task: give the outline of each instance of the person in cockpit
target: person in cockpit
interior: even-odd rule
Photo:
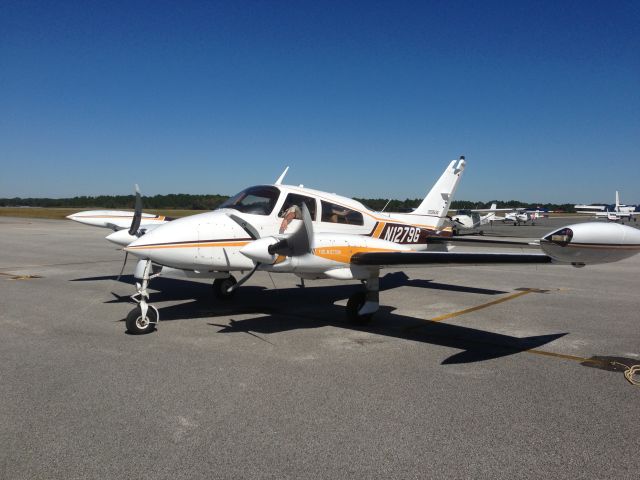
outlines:
[[[302,220],[302,213],[301,208],[297,205],[292,205],[281,214],[283,218],[280,226],[279,233],[282,234],[285,232],[290,222],[294,219]]]

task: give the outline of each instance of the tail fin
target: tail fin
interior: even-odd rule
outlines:
[[[497,207],[497,203],[492,203],[490,207],[490,212],[485,215],[481,217],[481,224],[485,224],[494,220],[495,220],[496,216],[495,210]]]
[[[422,202],[412,213],[415,215],[426,215],[439,218],[438,225],[444,222],[450,206],[452,199],[465,167],[465,157],[461,156],[459,160],[453,160],[449,165]]]
[[[620,206],[619,193],[620,192],[616,191],[616,195],[615,197],[616,199],[615,210],[617,213],[620,209]]]

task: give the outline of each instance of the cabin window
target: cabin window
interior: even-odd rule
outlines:
[[[321,202],[322,208],[322,221],[325,222],[345,224],[356,225],[360,226],[364,225],[363,216],[360,212],[344,207],[344,206],[323,201]]]
[[[272,186],[255,186],[244,190],[229,199],[220,205],[219,209],[228,208],[237,210],[243,213],[259,215],[271,215],[280,194],[280,190]]]
[[[306,204],[308,210],[313,221],[317,220],[316,219],[316,201],[314,198],[296,194],[291,193],[287,195],[278,215],[279,217],[283,218],[288,210],[292,207],[296,206],[301,209],[303,203]],[[298,217],[298,212],[294,218],[301,219],[301,210]]]

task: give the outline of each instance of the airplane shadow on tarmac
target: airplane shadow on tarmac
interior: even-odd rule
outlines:
[[[457,364],[477,362],[511,355],[542,346],[566,335],[562,333],[520,338],[476,329],[416,318],[395,313],[393,307],[382,306],[369,325],[356,326],[349,323],[345,316],[345,308],[334,303],[346,299],[362,287],[356,284],[299,288],[268,289],[261,286],[243,286],[232,300],[211,300],[212,294],[211,285],[206,283],[160,277],[152,281],[150,303],[169,301],[192,300],[180,304],[159,308],[161,322],[186,319],[241,315],[259,315],[251,318],[238,320],[230,319],[228,324],[208,323],[222,334],[244,332],[266,341],[256,334],[266,335],[287,331],[331,326],[458,349],[462,351],[444,360],[441,364]],[[403,286],[463,292],[485,295],[497,295],[507,293],[503,291],[436,283],[428,280],[411,280],[402,271],[381,276],[380,292]],[[104,303],[132,302],[128,296],[121,296],[111,292],[115,298]],[[87,281],[116,280],[114,276],[75,279],[71,281]],[[125,283],[133,283],[133,276],[124,276],[120,279]]]

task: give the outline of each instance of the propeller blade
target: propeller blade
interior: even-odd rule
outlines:
[[[250,237],[255,240],[260,238],[260,234],[259,234],[258,230],[245,220],[232,213],[227,216],[238,224]]]
[[[268,253],[271,255],[277,254],[285,256],[299,256],[311,252],[313,247],[313,226],[311,217],[308,208],[304,202],[301,209],[302,211],[302,223],[297,230],[285,238],[273,244],[268,246]]]
[[[117,280],[118,282],[123,274],[128,258],[128,251],[125,251],[125,256],[123,264],[120,272],[117,278]]]
[[[131,225],[129,229],[129,234],[133,236],[138,236],[138,230],[140,226],[142,213],[142,203],[140,191],[138,186],[136,183],[135,188],[135,192],[136,196],[135,203],[135,211],[133,216]]]
[[[227,289],[227,292],[230,293],[237,289],[239,287],[243,284],[254,274],[261,264],[260,262],[256,262],[256,264],[254,268],[246,275],[239,280],[238,280],[236,284]]]

